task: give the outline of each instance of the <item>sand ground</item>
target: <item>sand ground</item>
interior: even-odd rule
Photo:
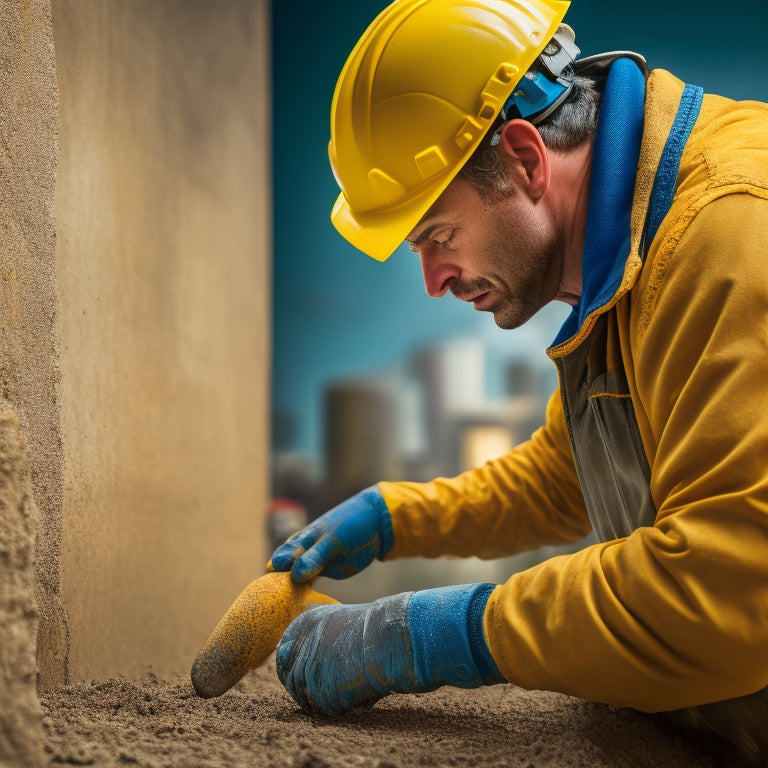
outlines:
[[[738,768],[739,762],[697,739],[670,730],[662,721],[630,710],[619,710],[553,693],[525,691],[507,684],[469,691],[446,689],[423,695],[391,696],[370,708],[336,719],[307,716],[296,706],[277,680],[273,656],[224,695],[207,701],[196,696],[188,678],[159,679],[151,674],[137,682],[119,678],[60,687],[43,694],[45,749],[50,765],[127,766],[202,768],[393,768],[420,766],[546,768]]]

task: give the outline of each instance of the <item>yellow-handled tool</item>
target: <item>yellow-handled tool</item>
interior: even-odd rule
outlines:
[[[276,647],[285,630],[295,617],[308,608],[319,605],[338,603],[334,599],[313,590],[309,584],[295,584],[286,571],[267,574],[251,582],[241,593],[223,617],[199,652],[192,666],[191,679],[195,690],[200,697],[209,698],[221,695],[239,681],[248,670],[257,668]]]

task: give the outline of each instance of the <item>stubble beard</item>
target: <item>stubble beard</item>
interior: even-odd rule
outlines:
[[[539,248],[527,251],[528,255],[519,265],[509,280],[503,280],[499,283],[504,287],[495,288],[499,295],[496,305],[488,308],[493,313],[494,321],[499,328],[509,330],[520,327],[533,317],[537,312],[558,296],[562,263],[561,252],[555,243],[544,241]],[[507,265],[511,262],[512,256],[507,250]]]
[[[479,260],[487,277],[479,277],[467,282],[457,282],[449,287],[455,298],[466,300],[486,292],[492,293],[494,300],[482,309],[491,312],[498,327],[507,330],[519,328],[546,305],[558,297],[563,268],[563,244],[544,219],[532,220],[528,218],[523,227],[517,214],[521,211],[507,204],[514,199],[511,195],[501,195],[489,201],[496,209],[494,232],[484,244],[484,253]]]

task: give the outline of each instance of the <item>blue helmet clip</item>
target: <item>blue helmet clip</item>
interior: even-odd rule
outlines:
[[[565,85],[558,81],[549,80],[542,72],[529,72],[520,80],[511,96],[505,105],[504,110],[507,119],[520,118],[536,122],[535,118],[543,113],[549,113],[548,108],[558,103],[566,92],[570,89],[569,85]]]

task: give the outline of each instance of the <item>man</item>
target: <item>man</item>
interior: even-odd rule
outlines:
[[[512,576],[502,585],[476,584],[396,595],[367,605],[317,607],[298,617],[284,634],[277,652],[278,674],[293,698],[306,710],[337,714],[395,692],[430,691],[442,685],[471,687],[505,681],[655,713],[723,702],[718,711],[764,714],[768,680],[768,418],[765,402],[768,362],[768,106],[707,95],[661,70],[648,73],[643,58],[626,52],[579,59],[572,31],[562,23],[568,3],[554,0],[398,0],[381,13],[354,48],[340,76],[332,106],[331,163],[342,190],[331,217],[338,230],[361,250],[382,261],[404,240],[421,258],[426,290],[433,297],[448,293],[492,314],[498,326],[515,329],[553,299],[572,304],[572,312],[548,353],[558,369],[560,386],[549,402],[546,423],[527,443],[475,470],[426,483],[380,482],[322,516],[273,553],[270,566],[301,582],[318,575],[348,578],[376,559],[446,555],[496,557],[551,543],[579,540],[592,529],[600,542]]]

